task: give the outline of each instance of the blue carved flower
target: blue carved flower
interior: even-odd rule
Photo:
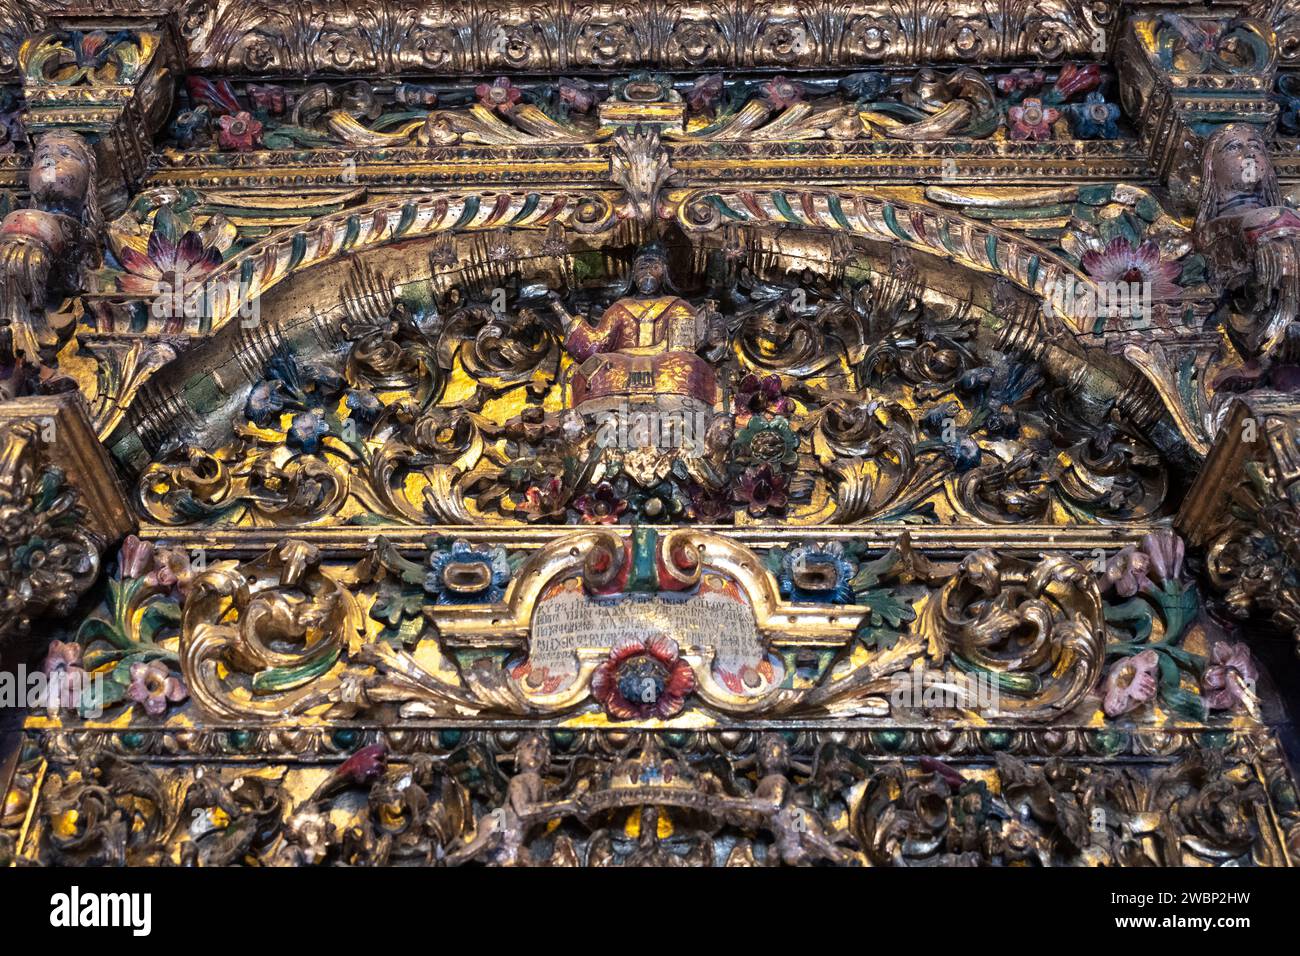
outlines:
[[[788,599],[797,602],[834,603],[850,603],[853,598],[851,583],[855,570],[854,563],[844,556],[842,546],[836,542],[823,545],[804,545],[792,549],[783,556],[779,581],[782,595]]]
[[[180,111],[170,126],[170,133],[173,140],[182,148],[188,148],[194,145],[201,135],[208,129],[211,119],[211,114],[209,108],[201,105],[191,109]]]
[[[961,408],[954,402],[945,402],[930,409],[921,419],[921,428],[935,439],[918,447],[932,448],[936,446],[948,456],[958,472],[964,472],[978,465],[982,454],[979,444],[971,438],[967,428],[957,426],[956,417]]]
[[[279,414],[286,408],[286,398],[282,391],[280,381],[276,379],[267,379],[255,386],[249,394],[246,404],[245,413],[248,419],[260,427],[266,427],[277,423]]]
[[[1300,131],[1300,79],[1289,73],[1280,73],[1277,79],[1276,90],[1273,97],[1280,107],[1278,123],[1281,131],[1287,134],[1293,135]]]
[[[1293,135],[1300,131],[1300,98],[1288,97],[1278,99],[1281,109],[1279,113],[1279,127],[1282,132]]]
[[[303,367],[303,373],[315,394],[320,396],[332,398],[337,396],[343,392],[347,385],[345,380],[339,371],[329,365],[310,363]]]
[[[840,91],[857,102],[872,101],[879,99],[888,89],[890,85],[889,79],[881,73],[875,72],[858,72],[850,75],[839,80],[838,87]]]
[[[1107,102],[1103,93],[1093,92],[1088,95],[1084,103],[1065,106],[1075,136],[1086,139],[1115,139],[1119,134],[1117,123],[1120,113],[1119,106]]]
[[[382,402],[373,393],[356,390],[348,390],[345,400],[346,405],[350,412],[350,417],[365,425],[373,424],[382,412],[384,407]]]
[[[963,433],[955,442],[945,443],[945,450],[958,472],[963,473],[978,465],[982,456],[982,451],[978,443]]]
[[[465,540],[456,540],[449,549],[431,552],[428,561],[430,569],[425,578],[424,590],[435,598],[435,604],[493,603],[501,600],[512,573],[505,550],[499,547],[490,549],[476,550]]]
[[[305,453],[312,454],[318,450],[321,438],[329,432],[329,427],[319,410],[301,412],[293,416],[290,427],[286,435],[286,441],[289,446],[298,448]]]

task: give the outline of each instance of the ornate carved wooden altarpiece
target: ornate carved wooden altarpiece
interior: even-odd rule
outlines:
[[[1300,809],[1285,751],[1290,668],[1269,650],[1300,635],[1300,214],[1300,9],[1289,2],[1148,3],[1123,0],[418,2],[389,0],[0,0],[0,637],[6,674],[42,677],[40,700],[9,692],[1,768],[0,862],[31,864],[1039,865],[1289,865],[1300,853]]]

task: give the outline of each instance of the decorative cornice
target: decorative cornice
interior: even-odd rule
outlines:
[[[298,0],[287,5],[269,0],[190,0],[182,9],[182,29],[188,43],[190,67],[208,72],[249,75],[552,73],[617,73],[642,68],[709,71],[718,69],[817,70],[926,62],[1055,61],[1068,58],[1097,58],[1105,49],[1119,4],[1105,1],[1085,4],[1056,0],[1030,4],[1007,0],[987,4],[928,2],[903,5],[875,0],[850,2],[780,3],[757,0],[668,3],[656,1],[577,3],[571,0],[525,6],[512,0],[477,0],[441,5],[415,5],[397,0]]]
[[[1276,123],[1278,108],[1271,96],[1277,64],[1276,38],[1268,21],[1161,12],[1136,12],[1124,25],[1115,59],[1124,109],[1135,125],[1154,172],[1169,184],[1174,197],[1190,205],[1195,201],[1199,159],[1203,138],[1217,126],[1229,122],[1248,122],[1262,126],[1270,135]]]

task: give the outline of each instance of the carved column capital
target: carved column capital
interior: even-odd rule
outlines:
[[[1234,401],[1205,466],[1188,495],[1176,522],[1190,543],[1206,548],[1211,582],[1223,592],[1224,600],[1235,614],[1244,617],[1255,611],[1267,612],[1280,625],[1292,631],[1300,642],[1300,395],[1259,390]]]
[[[1139,9],[1128,19],[1122,31],[1117,53],[1121,97],[1128,114],[1133,117],[1153,167],[1178,199],[1194,206],[1198,190],[1198,163],[1205,138],[1221,125],[1232,122],[1258,124],[1268,136],[1277,122],[1278,107],[1270,95],[1275,79],[1278,41],[1270,23],[1249,17],[1197,16]]]
[[[17,57],[27,104],[25,124],[33,135],[54,130],[71,130],[88,136],[96,145],[99,161],[101,200],[109,217],[120,213],[147,173],[153,135],[171,112],[176,76],[182,64],[182,53],[172,17],[163,10],[107,15],[79,10],[75,4],[69,10],[50,18],[46,29],[25,39]]]
[[[28,630],[36,618],[67,613],[97,577],[104,548],[132,530],[135,524],[104,448],[98,442],[79,394],[22,398],[0,404],[0,645]]]

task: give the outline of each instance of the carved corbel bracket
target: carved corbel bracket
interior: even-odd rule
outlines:
[[[104,548],[129,532],[135,526],[108,457],[96,438],[80,395],[72,394],[24,398],[0,404],[0,612],[0,645],[28,630],[36,617],[67,613],[97,577]]]
[[[17,55],[27,103],[26,126],[32,134],[63,128],[91,136],[97,143],[103,205],[109,217],[122,213],[132,192],[146,177],[153,136],[171,112],[176,76],[182,65],[181,46],[171,17],[164,12],[143,10],[132,14],[97,15],[74,12],[52,17],[45,31],[26,39]]]
[[[1270,96],[1276,71],[1277,43],[1273,29],[1266,22],[1248,18],[1222,19],[1144,12],[1130,18],[1123,29],[1117,55],[1121,100],[1140,131],[1140,138],[1153,167],[1181,201],[1195,204],[1197,165],[1204,137],[1222,124],[1233,122],[1253,123],[1270,131],[1276,123],[1278,108]]]
[[[1300,401],[1292,394],[1257,391],[1234,402],[1203,469],[1187,497],[1176,523],[1191,544],[1206,548],[1211,579],[1234,614],[1244,617],[1255,611],[1266,611],[1278,625],[1290,629],[1300,642]]]

